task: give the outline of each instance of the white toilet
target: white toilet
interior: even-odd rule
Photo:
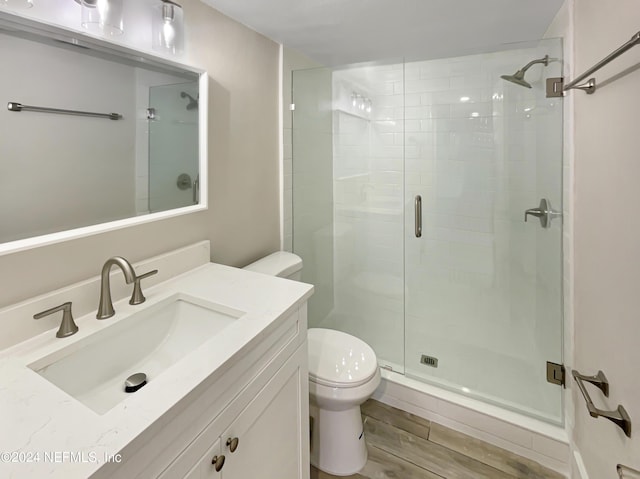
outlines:
[[[343,476],[355,474],[363,468],[367,460],[367,453],[360,410],[360,405],[371,396],[380,383],[380,374],[375,354],[372,348],[361,340],[351,335],[335,330],[313,328],[308,330],[310,412],[311,419],[311,463],[319,469],[333,475]],[[248,270],[295,280],[301,280],[302,260],[298,256],[287,252],[276,252],[245,267]]]

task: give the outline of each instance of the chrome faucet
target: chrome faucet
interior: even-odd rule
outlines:
[[[98,319],[105,319],[111,317],[115,314],[112,301],[110,287],[110,271],[112,266],[115,265],[119,266],[122,270],[127,284],[133,283],[136,279],[136,275],[132,266],[125,258],[117,256],[108,259],[103,266],[101,274],[101,284],[99,305],[96,317]]]

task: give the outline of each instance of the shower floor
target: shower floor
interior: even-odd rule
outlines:
[[[334,311],[316,326],[340,330],[358,337],[372,346],[376,353],[380,365],[412,378],[515,411],[554,424],[561,424],[561,388],[546,381],[546,362],[526,358],[539,358],[542,354],[531,354],[532,343],[526,324],[513,324],[501,335],[493,335],[483,327],[478,326],[478,331],[469,330],[473,325],[462,328],[462,334],[457,336],[451,323],[445,326],[425,325],[421,328],[413,327],[411,335],[406,335],[403,317],[396,312],[374,309],[363,315],[343,313]],[[422,354],[437,358],[438,367],[431,367],[420,363]]]

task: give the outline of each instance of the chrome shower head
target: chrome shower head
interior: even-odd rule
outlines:
[[[198,99],[193,98],[192,96],[187,93],[183,91],[180,94],[181,98],[187,98],[189,99],[189,103],[186,107],[187,110],[191,110],[199,108],[198,107]]]
[[[505,80],[527,88],[532,88],[531,84],[528,83],[524,78],[526,72],[532,65],[536,64],[541,63],[547,66],[549,62],[549,57],[547,54],[544,58],[531,61],[525,66],[512,75],[502,75],[501,78]]]
[[[527,88],[533,88],[524,78],[524,74],[526,73],[522,70],[518,70],[514,75],[502,75],[501,78],[505,80]]]

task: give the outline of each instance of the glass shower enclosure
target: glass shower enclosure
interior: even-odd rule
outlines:
[[[562,48],[558,38],[528,44],[509,45],[483,54],[422,61],[403,61],[295,71],[293,75],[293,248],[304,260],[303,280],[315,284],[316,292],[309,304],[310,327],[325,327],[345,331],[366,341],[374,348],[381,366],[398,373],[555,424],[562,424],[561,388],[546,381],[546,361],[562,363],[562,98],[546,98],[545,78],[561,76]],[[512,75],[533,60],[542,60],[528,67],[518,84],[500,77]]]

